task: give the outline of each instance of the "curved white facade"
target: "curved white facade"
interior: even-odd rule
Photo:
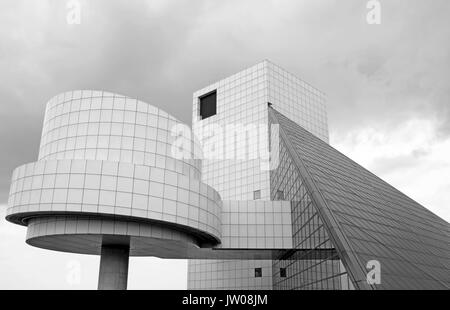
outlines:
[[[191,145],[190,156],[186,159],[176,159],[171,155],[174,139],[188,139],[172,134],[171,129],[182,123],[163,111],[136,99],[100,91],[72,91],[54,97],[47,104],[38,161],[20,166],[13,171],[7,215],[9,221],[28,226],[27,242],[33,245],[56,250],[99,255],[102,235],[130,236],[130,255],[149,255],[175,257],[169,253],[184,247],[219,244],[221,236],[221,200],[219,194],[211,187],[201,182],[200,145],[189,140],[183,143]],[[155,247],[159,240],[164,240],[164,247]],[[123,227],[135,227],[139,229],[124,229]]]
[[[183,142],[192,144],[190,159],[182,160],[176,160],[171,155],[171,149],[175,139],[186,139],[182,137],[176,137],[171,134],[171,129],[182,123],[164,111],[144,102],[124,96],[106,92],[83,90],[62,93],[52,98],[47,104],[39,152],[39,160],[60,159],[80,159],[103,160],[136,164],[169,169],[199,179],[201,171],[201,146],[191,141]]]

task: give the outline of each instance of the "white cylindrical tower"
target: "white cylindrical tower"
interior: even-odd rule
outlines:
[[[189,140],[183,145],[191,145],[190,158],[180,159],[172,157],[172,146],[175,139],[188,139],[173,134],[171,129],[182,123],[162,110],[138,100],[108,92],[83,90],[67,92],[54,97],[47,103],[38,161],[20,166],[13,171],[6,219],[11,222],[28,227],[26,243],[34,246],[53,250],[77,253],[101,255],[99,288],[116,289],[126,288],[128,265],[128,256],[154,256],[168,258],[184,258],[190,249],[197,248],[203,244],[214,245],[220,243],[221,233],[221,200],[219,194],[211,187],[201,182],[200,144]]]

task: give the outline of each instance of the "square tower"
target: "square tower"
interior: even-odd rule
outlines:
[[[329,139],[325,101],[325,94],[283,69],[267,60],[265,60],[249,68],[196,91],[193,95],[193,107],[192,126],[195,133],[206,127],[217,126],[227,132],[227,126],[246,126],[252,124],[256,126],[268,126],[269,122],[268,109],[270,105],[327,143]],[[230,146],[230,141],[223,137],[224,143],[219,153],[225,156],[214,158],[203,158],[203,181],[216,189],[224,200],[271,200],[270,170],[261,169],[261,160],[257,158],[235,158],[239,151],[247,152],[252,145],[262,142],[248,134],[243,142],[237,138]],[[265,260],[240,261],[236,260],[190,260],[188,267],[188,289],[272,289],[272,260]],[[204,146],[208,144],[208,139],[200,139]],[[255,239],[258,239],[258,232],[255,232]]]

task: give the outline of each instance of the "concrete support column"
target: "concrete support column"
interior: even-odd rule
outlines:
[[[98,285],[98,290],[127,290],[127,283],[129,259],[129,245],[124,245],[102,244]]]

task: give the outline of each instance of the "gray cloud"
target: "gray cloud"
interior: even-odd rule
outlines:
[[[426,150],[422,149],[418,149],[411,152],[411,154],[395,156],[393,157],[381,157],[375,158],[371,166],[372,170],[377,172],[377,174],[382,175],[388,175],[392,172],[397,171],[405,171],[406,169],[410,169],[418,165],[418,160],[419,160],[429,154]]]
[[[161,107],[190,124],[192,91],[266,58],[279,64],[327,93],[328,99],[330,129],[338,134],[374,124],[391,128],[414,117],[435,119],[442,139],[450,135],[449,85],[448,81],[450,22],[447,16],[450,6],[448,0],[418,1],[382,1],[382,25],[367,25],[365,21],[365,1],[185,1],[141,1],[137,2],[102,0],[82,1],[82,24],[70,27],[65,21],[65,1],[34,1],[8,0],[2,2],[0,12],[0,131],[1,150],[0,155],[0,201],[6,201],[10,172],[15,166],[36,159],[45,102],[56,93],[72,89],[103,89],[136,97]]]

